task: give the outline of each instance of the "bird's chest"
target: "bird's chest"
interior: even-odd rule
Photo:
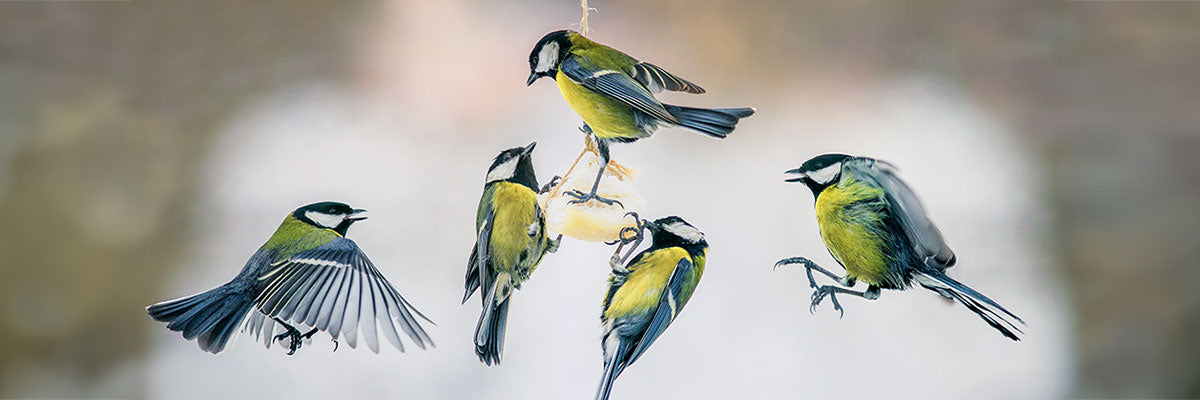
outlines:
[[[881,212],[884,204],[878,193],[860,190],[845,190],[835,185],[825,189],[817,199],[816,208],[817,219],[821,235],[829,251],[843,266],[851,277],[877,286],[885,283],[889,276],[885,242],[882,230]]]
[[[496,190],[494,200],[495,214],[489,243],[493,263],[498,269],[517,273],[519,283],[527,277],[544,247],[545,229],[544,224],[539,223],[535,206],[537,197],[532,191],[519,185],[504,185]]]
[[[599,138],[634,137],[641,137],[645,135],[634,120],[634,110],[624,103],[592,91],[572,81],[559,71],[555,79],[562,95],[567,103],[588,125]]]

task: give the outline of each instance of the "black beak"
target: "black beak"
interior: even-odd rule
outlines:
[[[794,177],[786,179],[785,178],[785,182],[799,182],[805,179],[807,176],[806,172],[800,168],[796,168],[791,170],[785,171],[785,174],[798,174],[799,176]]]
[[[540,78],[540,75],[536,72],[531,72],[527,79],[527,86],[529,86],[533,84],[536,80]]]
[[[363,209],[355,209],[344,219],[352,221],[359,221],[364,220],[368,218],[365,214],[366,214],[367,210]]]
[[[533,142],[528,145],[524,147],[523,154],[523,155],[527,155],[531,154],[536,146],[537,142]]]

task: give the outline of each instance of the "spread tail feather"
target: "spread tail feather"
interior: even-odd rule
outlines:
[[[740,119],[755,114],[755,108],[730,108],[710,109],[668,105],[664,105],[667,111],[678,119],[678,125],[707,135],[716,138],[724,138],[732,132]]]
[[[239,327],[252,306],[254,300],[250,297],[223,286],[202,293],[180,299],[162,302],[147,307],[148,314],[155,320],[168,323],[167,329],[181,332],[186,340],[196,339],[201,349],[215,354],[222,351]]]
[[[989,298],[969,287],[952,279],[939,271],[934,270],[918,272],[915,276],[918,283],[927,288],[947,297],[953,298],[981,317],[986,322],[1005,336],[1015,341],[1019,341],[1018,333],[1024,333],[1013,321],[1025,325],[1022,319]]]
[[[500,363],[506,326],[507,315],[511,297],[504,300],[498,304],[494,304],[493,296],[489,298],[477,326],[475,339],[476,353],[480,360],[488,365],[496,365]]]

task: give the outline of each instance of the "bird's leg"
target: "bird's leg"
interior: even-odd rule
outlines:
[[[303,334],[293,326],[283,321],[276,317],[273,317],[274,320],[285,328],[285,332],[275,336],[273,340],[277,342],[286,338],[290,338],[289,349],[288,355],[292,355],[301,347],[303,339],[311,338],[318,330],[315,328],[308,332]]]
[[[825,285],[817,288],[812,295],[812,302],[810,306],[810,313],[814,313],[816,308],[823,300],[827,295],[833,305],[834,309],[840,312],[839,319],[844,315],[844,310],[836,298],[836,294],[843,294],[855,296],[870,300],[874,300],[880,297],[880,287],[872,285],[866,290],[861,292],[847,289],[841,287],[830,285]]]
[[[818,265],[814,262],[804,257],[793,257],[781,260],[775,264],[775,268],[786,265],[797,264],[801,264],[806,268],[806,272],[811,288],[817,288],[819,287],[815,281],[813,274],[814,270],[839,282],[844,286],[853,287],[855,283],[855,279],[848,276],[839,276],[824,268]]]
[[[597,137],[596,141],[601,162],[599,170],[591,188],[590,193],[585,194],[579,190],[574,190],[563,193],[574,198],[568,202],[571,204],[577,204],[586,202],[592,200],[598,201],[607,205],[611,205],[615,203],[623,207],[622,203],[616,200],[601,197],[596,194],[597,190],[610,159],[608,142]]]

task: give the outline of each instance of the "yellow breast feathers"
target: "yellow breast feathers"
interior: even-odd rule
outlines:
[[[825,243],[832,254],[845,268],[849,276],[873,285],[881,284],[888,277],[888,265],[884,250],[885,242],[881,235],[880,221],[883,191],[873,186],[857,183],[850,177],[845,177],[839,184],[827,187],[817,198],[816,213],[820,232]]]
[[[536,194],[530,189],[524,185],[507,182],[499,182],[496,187],[493,198],[493,222],[490,240],[490,246],[493,262],[500,269],[506,269],[514,267],[519,260],[521,252],[530,247],[533,239],[528,233],[528,227],[535,222],[537,217],[536,210]]]
[[[619,101],[592,91],[572,81],[562,73],[558,71],[556,81],[562,95],[568,104],[588,125],[598,137],[607,139],[618,137],[641,137],[645,134],[639,130],[633,119],[633,108]]]
[[[690,257],[686,250],[678,247],[670,247],[651,252],[642,256],[635,265],[629,266],[630,272],[623,285],[617,290],[604,314],[604,318],[615,318],[619,316],[650,312],[658,305],[661,295],[677,265],[680,259]]]

